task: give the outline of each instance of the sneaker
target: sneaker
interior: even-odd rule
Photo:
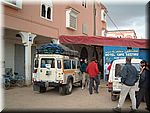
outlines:
[[[117,112],[121,112],[121,108],[117,107],[112,109],[114,110],[113,111]]]
[[[131,109],[129,113],[135,113],[137,110],[138,109]]]
[[[95,90],[93,91],[98,94],[99,92]]]
[[[91,95],[92,95],[92,93],[88,93]]]
[[[132,106],[130,106],[131,110],[131,112],[134,111],[132,112],[137,111],[138,108],[134,109],[133,110]]]

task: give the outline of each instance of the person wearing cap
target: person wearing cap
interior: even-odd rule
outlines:
[[[122,68],[121,73],[121,80],[122,86],[121,90],[118,104],[116,108],[113,108],[114,111],[121,112],[121,109],[123,105],[127,95],[129,93],[132,104],[131,109],[132,113],[133,112],[137,110],[136,108],[136,104],[135,89],[135,84],[138,80],[139,78],[137,69],[131,64],[131,57],[126,57],[126,63],[124,67]]]

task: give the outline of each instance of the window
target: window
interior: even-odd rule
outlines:
[[[76,10],[72,8],[70,8],[66,10],[66,27],[73,30],[77,30],[77,14],[80,13]]]
[[[64,60],[64,69],[71,69],[71,60]]]
[[[78,61],[77,64],[77,69],[80,69],[81,68],[80,61]]]
[[[87,4],[86,6],[86,0],[82,0],[82,6],[86,8]]]
[[[46,9],[45,5],[42,5],[42,16],[45,17],[46,17],[46,13],[44,12],[46,12],[45,8]]]
[[[42,0],[41,3],[41,17],[52,21],[52,15],[53,7],[52,0]]]
[[[123,63],[121,64],[116,64],[115,69],[115,77],[120,77],[121,75],[121,71],[123,67],[125,64]],[[133,67],[134,65],[135,67],[139,73],[140,71],[140,64],[138,63],[132,63]]]
[[[22,9],[22,0],[2,0],[2,2],[11,7],[16,8]]]
[[[61,60],[57,60],[57,68],[60,69],[61,69]]]
[[[42,58],[41,61],[41,68],[46,68],[46,65],[49,64],[51,65],[51,68],[55,68],[55,59],[51,58],[52,59],[46,58]]]
[[[88,34],[88,28],[87,24],[82,24],[82,33],[86,35]]]
[[[38,68],[38,62],[40,62],[36,59],[34,63],[34,67],[37,68]]]
[[[72,69],[76,69],[76,61],[72,61]]]
[[[101,12],[101,20],[105,22],[106,22],[106,13],[104,9],[102,9]]]
[[[115,77],[120,77],[121,75],[121,70],[123,66],[120,64],[116,64],[115,69]]]

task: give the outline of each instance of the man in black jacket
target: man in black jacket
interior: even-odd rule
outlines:
[[[129,93],[132,104],[132,106],[131,111],[135,111],[136,109],[136,105],[135,90],[135,84],[137,81],[139,77],[138,76],[138,72],[136,68],[131,64],[131,57],[126,57],[126,63],[122,70],[121,71],[121,80],[122,86],[120,94],[119,102],[117,107],[113,109],[114,111],[121,112],[121,109],[123,105],[127,95]]]
[[[150,110],[150,97],[149,93],[150,87],[150,74],[149,76],[150,72],[150,71],[146,61],[144,60],[143,59],[140,63],[142,69],[141,70],[140,74],[139,87],[140,88],[138,93],[137,96],[137,100],[136,104],[137,110],[138,108],[140,104],[140,103],[144,97],[145,95],[145,99],[147,108],[146,108],[149,112]]]

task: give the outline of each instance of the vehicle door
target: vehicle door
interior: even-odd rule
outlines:
[[[115,71],[115,73],[113,79],[113,90],[118,91],[122,90],[121,89],[121,71],[124,65],[124,63],[116,63],[114,71]]]
[[[56,74],[57,76],[56,69],[56,62],[55,58],[41,58],[40,71],[41,80],[45,81],[54,82],[56,79]]]
[[[80,62],[77,60],[73,60],[72,63],[72,65],[75,70],[75,79],[77,83],[79,81],[82,80],[82,75],[80,69]]]
[[[63,80],[64,79],[63,75],[63,71],[62,66],[63,68],[62,63],[62,59],[58,59],[57,57],[56,62],[56,72],[57,78],[55,79],[59,80]]]

